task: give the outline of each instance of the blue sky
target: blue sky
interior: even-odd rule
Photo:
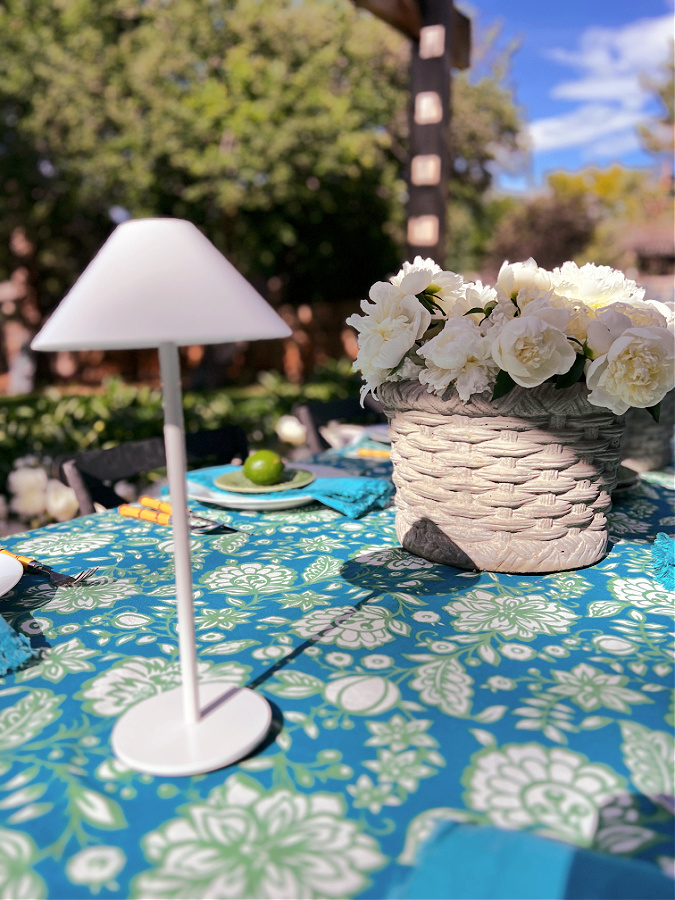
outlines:
[[[498,19],[502,24],[502,43],[512,39],[520,40],[509,79],[527,126],[532,151],[527,172],[499,177],[502,188],[515,190],[542,185],[547,172],[562,169],[573,172],[590,166],[607,167],[615,161],[634,168],[653,164],[653,158],[641,151],[635,126],[659,106],[640,84],[641,76],[655,75],[673,43],[673,0],[510,0],[456,0],[456,5],[473,18],[476,32]]]

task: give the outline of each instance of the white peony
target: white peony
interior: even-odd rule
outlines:
[[[575,360],[576,355],[567,339],[565,333],[539,316],[529,315],[516,318],[506,323],[500,332],[492,341],[492,355],[501,370],[506,371],[517,384],[523,387],[534,387],[542,383],[552,376],[568,372]]]
[[[472,394],[486,391],[493,383],[497,372],[497,368],[491,355],[491,341],[481,333],[479,326],[469,318],[456,318],[447,322],[443,330],[420,349],[419,354],[426,360],[426,367],[419,373],[419,379],[422,384],[427,384],[429,391],[441,395],[450,384],[454,382],[459,396],[466,403]]]
[[[455,305],[454,315],[465,315],[472,309],[484,309],[490,305],[494,311],[498,302],[498,298],[496,290],[489,286],[484,285],[480,281],[465,284],[463,300]],[[483,326],[483,331],[486,331],[490,326],[490,317],[486,318],[483,323],[484,315],[481,313],[474,313],[470,316],[476,323]]]
[[[636,282],[629,279],[621,272],[608,266],[597,266],[591,262],[580,267],[570,261],[553,270],[552,277],[556,292],[584,302],[595,309],[622,301],[642,300],[645,290],[637,286]]]
[[[405,262],[399,272],[390,279],[391,284],[397,286],[409,293],[418,294],[432,287],[434,299],[442,309],[444,316],[452,315],[457,301],[461,301],[464,296],[464,281],[460,275],[449,271],[444,271],[430,258],[424,259],[420,256],[416,256],[413,263]],[[440,314],[434,312],[431,319],[438,318]]]
[[[648,408],[658,404],[667,393],[675,388],[675,337],[667,329],[655,327],[626,329],[612,344],[607,352],[586,366],[586,382],[590,391],[589,402],[597,406],[606,407],[619,416],[631,407]]]
[[[8,477],[8,489],[13,496],[10,502],[10,509],[20,517],[29,519],[35,516],[40,516],[45,512],[46,504],[46,490],[48,479],[46,471],[40,467],[19,467],[10,473]]]
[[[377,282],[370,289],[370,302],[366,299],[360,304],[365,316],[353,314],[345,321],[359,332],[358,341],[359,350],[353,369],[361,371],[366,382],[362,395],[376,388],[386,380],[391,370],[399,364],[405,355],[422,336],[431,323],[431,316],[415,295],[425,290],[432,282],[433,272],[429,269],[412,269],[401,278],[399,285],[386,282]]]
[[[668,328],[668,317],[667,319],[668,308],[663,304],[656,305],[654,301],[635,300],[630,302],[618,302],[612,304],[611,309],[616,312],[625,315],[630,321],[633,328],[653,327]]]
[[[74,490],[56,479],[50,479],[47,483],[45,493],[45,503],[46,511],[50,517],[57,521],[67,521],[77,516],[79,509],[79,504]]]
[[[433,281],[433,276],[442,271],[441,267],[431,258],[424,259],[419,255],[414,258],[412,263],[405,261],[398,273],[390,278],[390,283],[400,286],[404,278],[411,273],[423,272],[428,274],[428,279],[422,290]]]
[[[513,300],[517,299],[521,291],[527,293],[532,290],[548,292],[553,286],[550,272],[538,266],[534,258],[530,258],[524,262],[509,263],[505,261],[501,267],[497,279],[497,286],[504,295]]]
[[[625,314],[615,311],[613,306],[602,311],[596,319],[589,321],[587,332],[587,344],[595,359],[607,353],[613,342],[625,331],[632,326],[631,319]]]
[[[423,367],[419,365],[409,358],[406,358],[401,366],[391,375],[389,380],[393,381],[412,380],[418,379]]]

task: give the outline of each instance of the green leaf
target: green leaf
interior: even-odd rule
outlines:
[[[323,682],[314,676],[300,672],[290,671],[279,671],[276,675],[276,683],[267,684],[267,690],[278,696],[291,699],[303,699],[321,692],[323,688]]]
[[[516,386],[516,382],[511,377],[505,370],[500,370],[497,376],[492,396],[493,401],[498,399],[508,394]]]
[[[660,419],[661,405],[661,401],[655,405],[647,408],[647,412],[650,414],[654,421],[654,422],[659,423]]]
[[[570,370],[566,373],[557,376],[555,380],[555,389],[562,389],[570,387],[577,383],[583,375],[586,359],[585,355],[577,354],[575,360]]]

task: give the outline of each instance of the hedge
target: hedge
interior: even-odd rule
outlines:
[[[29,455],[50,460],[65,452],[113,446],[124,441],[161,435],[163,426],[161,389],[128,384],[117,378],[106,381],[98,391],[78,394],[76,388],[64,390],[52,387],[38,393],[0,398],[0,493],[5,491],[6,479],[16,459]],[[225,424],[239,424],[244,429],[253,448],[263,446],[284,451],[274,429],[279,416],[290,412],[294,403],[309,399],[326,400],[358,395],[359,384],[351,371],[350,360],[330,361],[303,385],[291,384],[278,372],[261,372],[255,385],[243,387],[227,387],[209,392],[186,391],[183,396],[186,430],[191,431],[218,427]]]

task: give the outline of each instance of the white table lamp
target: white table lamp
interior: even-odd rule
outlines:
[[[196,774],[225,766],[250,753],[268,733],[272,713],[266,699],[250,689],[198,683],[186,483],[186,454],[178,346],[280,338],[292,333],[280,317],[192,223],[175,218],[132,219],[118,226],[33,341],[32,348],[38,351],[158,348],[162,384],[167,471],[172,508],[181,686],[140,702],[121,717],[113,728],[112,743],[116,756],[134,769],[163,776]]]

